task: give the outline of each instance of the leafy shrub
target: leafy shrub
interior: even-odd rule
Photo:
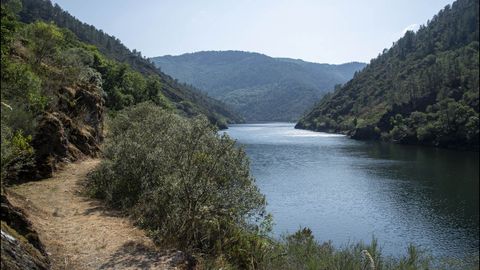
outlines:
[[[32,137],[31,135],[24,135],[22,130],[16,130],[15,132],[7,125],[5,123],[2,109],[1,134],[1,186],[3,190],[3,188],[5,177],[7,173],[7,167],[13,164],[10,163],[16,159],[18,160],[14,165],[18,168],[33,162],[33,159],[32,159],[34,151],[30,144]]]
[[[38,65],[46,58],[48,58],[54,55],[58,52],[58,47],[61,46],[64,41],[64,36],[61,30],[53,24],[46,23],[41,21],[34,22],[36,23],[28,24],[25,28],[26,34],[30,39],[30,48],[34,55],[34,63]]]
[[[258,190],[249,172],[249,165],[247,157],[243,150],[235,146],[235,142],[226,135],[219,135],[216,129],[203,117],[188,119],[165,111],[150,103],[145,103],[120,111],[109,125],[110,134],[104,146],[105,160],[90,176],[87,188],[91,195],[103,199],[109,204],[130,213],[141,227],[145,228],[158,243],[173,244],[182,249],[211,254],[217,254],[240,251],[235,246],[240,244],[247,246],[243,236],[255,236],[266,219],[264,196]],[[237,257],[226,254],[227,259]],[[249,256],[253,254],[243,253]]]

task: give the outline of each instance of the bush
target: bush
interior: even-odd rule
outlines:
[[[406,255],[398,258],[394,258],[383,255],[376,239],[374,237],[369,245],[362,242],[355,243],[339,248],[334,247],[331,242],[320,243],[315,240],[311,230],[307,228],[302,228],[293,234],[284,236],[274,247],[262,266],[265,269],[300,270],[332,269],[353,270],[363,269],[367,270],[374,269],[378,270],[395,269],[409,270],[422,269],[453,269],[449,266],[456,265],[454,269],[464,269],[468,266],[459,261],[448,265],[434,262],[428,254],[412,245],[408,246]]]
[[[173,245],[181,249],[216,255],[236,250],[232,245],[239,244],[239,235],[257,235],[263,222],[268,221],[265,211],[265,198],[258,190],[249,172],[249,165],[247,157],[243,150],[236,147],[235,142],[226,135],[219,135],[214,127],[203,117],[188,119],[165,111],[150,103],[143,103],[120,112],[109,124],[110,133],[104,146],[105,158],[97,170],[90,175],[86,190],[93,196],[104,199],[108,204],[130,213],[139,225],[147,230],[158,243]]]
[[[1,186],[2,190],[5,183],[5,178],[7,175],[7,169],[10,165],[10,169],[18,169],[23,167],[29,165],[33,164],[33,158],[34,150],[31,146],[30,143],[33,137],[30,135],[25,136],[22,130],[18,130],[14,132],[9,126],[5,123],[3,115],[4,111],[2,109],[1,134],[1,168],[0,172]]]

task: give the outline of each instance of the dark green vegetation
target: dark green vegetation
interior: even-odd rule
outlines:
[[[339,65],[320,64],[285,58],[273,58],[262,54],[236,51],[207,51],[175,56],[165,56],[151,58],[157,67],[181,81],[185,82],[205,91],[210,95],[221,100],[235,109],[249,121],[295,121],[324,94],[333,89],[336,84],[344,83],[352,78],[353,74],[364,67],[364,63],[350,63]]]
[[[416,33],[408,32],[389,49],[385,51],[375,59],[363,70],[357,73],[351,81],[324,98],[313,109],[298,122],[297,128],[301,128],[319,131],[346,133],[357,139],[381,139],[398,143],[417,144],[478,150],[479,142],[479,2],[475,0],[458,0],[438,13],[426,26],[422,26]]]

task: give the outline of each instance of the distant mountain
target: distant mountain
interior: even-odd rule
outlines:
[[[478,149],[479,145],[479,0],[459,0],[440,11],[426,26],[422,26],[416,33],[409,31],[388,50],[375,59],[349,82],[331,94],[323,98],[315,108],[299,121],[296,127],[320,131],[349,133],[353,138],[364,139],[381,139],[400,143],[421,144],[453,148]]]
[[[286,58],[273,58],[262,54],[238,51],[204,51],[174,56],[170,55],[152,58],[153,63],[164,72],[183,82],[190,84],[229,105],[245,117],[247,121],[289,121],[296,120],[324,94],[333,89],[335,85],[344,83],[353,77],[355,72],[363,68],[366,64],[356,62],[339,65],[321,64]]]

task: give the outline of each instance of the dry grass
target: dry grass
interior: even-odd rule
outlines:
[[[133,226],[130,221],[114,212],[106,210],[100,202],[82,196],[79,192],[81,188],[79,184],[84,180],[87,174],[99,164],[99,159],[90,159],[67,165],[52,178],[41,181],[28,183],[13,187],[8,192],[11,202],[24,210],[38,232],[41,240],[45,245],[53,265],[53,269],[178,269],[183,256],[180,252],[158,250],[143,231]]]

